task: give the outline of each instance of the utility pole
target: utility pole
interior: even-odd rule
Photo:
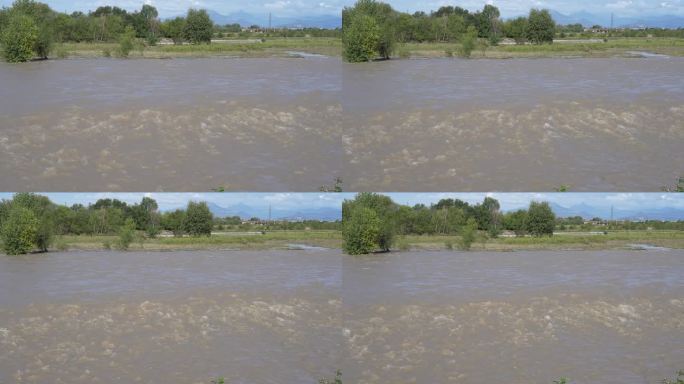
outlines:
[[[614,27],[614,13],[611,13],[611,22],[610,29],[612,30]]]

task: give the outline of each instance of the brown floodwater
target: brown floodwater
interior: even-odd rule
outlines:
[[[0,66],[0,191],[205,191],[218,187],[243,191],[313,191],[341,176],[346,190],[427,191],[547,191],[564,184],[576,191],[654,191],[673,183],[684,171],[684,58],[659,58],[468,60],[402,60],[358,65],[344,64],[337,58],[311,58],[127,60],[108,59],[64,60]]]
[[[511,252],[407,252],[359,257],[343,256],[339,251],[318,249],[305,251],[75,252],[0,258],[0,382],[70,383],[125,382],[205,383],[222,374],[229,383],[313,383],[341,368],[345,383],[480,383],[484,382],[547,383],[566,375],[576,383],[655,383],[681,369],[684,358],[684,256],[683,250]]]
[[[0,64],[0,191],[205,191],[220,187],[230,190],[283,191],[313,191],[342,174],[340,79],[339,60],[312,57],[304,59],[228,59],[224,58],[157,60],[65,60],[17,65]]]
[[[402,60],[366,65],[345,65],[343,69],[343,103],[345,170],[351,190],[386,191],[547,191],[564,184],[576,191],[654,191],[667,184],[672,184],[684,171],[684,81],[684,58],[615,59]]]

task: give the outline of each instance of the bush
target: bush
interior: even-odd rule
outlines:
[[[459,248],[466,251],[470,249],[472,244],[476,239],[478,224],[477,226],[477,221],[473,218],[469,218],[466,224],[462,227],[460,231]]]
[[[377,55],[376,48],[380,39],[380,30],[375,20],[370,16],[362,14],[358,14],[353,16],[351,23],[345,30],[343,34],[343,44],[344,48],[343,55],[344,59],[349,62],[366,62],[371,60]]]
[[[0,37],[0,42],[3,48],[3,54],[6,61],[11,62],[24,62],[30,60],[34,57],[34,48],[38,39],[39,30],[36,24],[32,18],[23,14],[13,13],[10,18]]]
[[[20,206],[13,206],[10,210],[9,214],[2,226],[0,230],[0,235],[2,239],[2,246],[6,254],[11,255],[26,254],[35,247],[35,239],[38,231],[39,223],[35,215],[30,209]]]
[[[445,243],[445,248],[448,250],[453,250],[453,241],[451,240],[446,240]]]
[[[344,241],[343,248],[346,253],[352,255],[366,254],[370,253],[376,248],[380,232],[380,220],[376,212],[369,208],[362,206],[358,206],[353,209],[348,219],[344,221],[343,228],[343,239]]]
[[[462,57],[469,58],[472,52],[475,48],[477,41],[477,29],[473,26],[469,26],[466,33],[462,35],[461,39],[461,43],[460,54]]]
[[[135,228],[136,228],[134,220],[132,218],[128,218],[123,226],[119,230],[119,237],[117,243],[117,248],[121,250],[127,250],[133,241],[135,237]]]
[[[129,53],[134,49],[135,45],[135,31],[132,26],[127,26],[125,30],[121,35],[119,39],[119,57],[128,57]]]
[[[102,53],[104,57],[108,57],[107,58],[111,57],[111,50],[108,48],[104,48]]]
[[[111,242],[109,240],[105,240],[103,243],[103,248],[106,250],[110,250],[111,248]]]
[[[549,11],[545,9],[544,10],[532,9],[530,12],[528,19],[528,24],[526,30],[527,39],[531,42],[537,44],[552,43],[555,32],[555,23]]]

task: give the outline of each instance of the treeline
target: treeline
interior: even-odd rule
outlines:
[[[444,6],[430,13],[418,12],[411,14],[396,11],[388,4],[374,0],[358,0],[353,7],[347,7],[343,10],[342,21],[344,52],[345,59],[352,62],[367,61],[378,57],[385,59],[391,58],[398,44],[410,42],[460,42],[463,56],[468,56],[475,47],[476,42],[496,45],[504,37],[512,38],[519,43],[531,42],[537,44],[553,42],[555,23],[548,10],[531,9],[529,16],[505,21],[501,20],[499,9],[492,5],[485,5],[481,11],[471,12],[458,6]]]
[[[155,45],[161,37],[171,38],[175,43],[189,42],[194,43],[209,43],[214,32],[214,25],[205,10],[189,9],[186,16],[164,21],[159,20],[157,8],[144,4],[139,11],[131,12],[115,6],[102,6],[87,14],[80,12],[69,14],[54,11],[46,4],[30,0],[16,0],[11,7],[0,10],[0,41],[5,59],[11,62],[26,61],[35,58],[46,59],[50,53],[55,43],[72,42],[121,42],[123,46],[135,43],[134,39],[138,39],[148,45]]]
[[[630,230],[673,230],[680,231],[684,230],[684,220],[674,221],[650,220],[639,221],[623,220],[607,220],[599,218],[594,218],[590,220],[586,220],[578,215],[573,217],[561,218],[556,218],[556,225],[558,229],[572,231],[576,230],[587,231]]]
[[[360,193],[352,200],[344,200],[342,213],[343,225],[344,251],[350,254],[359,254],[368,253],[376,250],[389,251],[397,235],[421,235],[426,234],[461,235],[461,248],[468,249],[478,231],[486,234],[491,237],[496,237],[504,230],[514,231],[518,236],[552,236],[556,223],[556,217],[547,202],[532,202],[527,210],[501,213],[499,201],[487,196],[482,203],[473,205],[457,199],[444,199],[429,207],[419,204],[412,207],[396,204],[388,196],[372,193]]]
[[[77,203],[70,207],[54,204],[47,197],[31,193],[18,193],[10,200],[0,201],[0,238],[3,250],[8,254],[17,254],[26,253],[34,250],[45,251],[51,246],[56,235],[119,235],[122,248],[127,248],[136,233],[153,239],[163,230],[169,231],[178,236],[188,235],[193,236],[210,236],[213,225],[213,216],[205,202],[189,202],[186,209],[169,212],[159,212],[157,202],[146,196],[138,204],[128,204],[116,199],[101,199],[87,207]]]
[[[257,231],[280,230],[339,230],[341,227],[341,221],[336,221],[305,220],[299,221],[290,221],[276,220],[272,221],[260,219],[255,217],[248,220],[244,220],[238,216],[233,216],[224,218],[215,218],[214,223],[215,229],[221,231]]]

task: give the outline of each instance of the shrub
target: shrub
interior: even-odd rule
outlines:
[[[351,62],[366,62],[371,60],[377,55],[376,48],[380,40],[380,29],[374,19],[368,15],[358,14],[353,16],[351,23],[345,30],[343,34],[343,43],[344,47],[343,56],[346,61]]]
[[[108,58],[111,57],[111,50],[108,48],[104,48],[102,54],[103,52],[103,56]]]
[[[477,232],[477,221],[473,218],[469,218],[466,224],[461,228],[460,233],[459,248],[462,250],[470,250],[472,243],[475,241]]]
[[[469,26],[466,33],[463,34],[461,38],[461,43],[460,54],[462,57],[469,58],[471,54],[474,49],[477,42],[477,29],[473,26]]]
[[[135,45],[135,31],[132,26],[127,26],[125,30],[121,35],[119,39],[119,55],[122,57],[128,57],[129,53],[134,49]]]
[[[35,240],[38,230],[39,222],[35,215],[30,209],[20,206],[15,206],[11,208],[8,216],[0,230],[0,235],[2,239],[2,246],[6,254],[11,255],[25,254],[35,247]]]
[[[105,240],[103,243],[103,248],[106,250],[110,250],[111,248],[111,242],[109,240]]]
[[[349,218],[343,223],[343,239],[344,241],[343,248],[346,253],[352,255],[367,254],[373,251],[376,247],[380,233],[380,220],[376,212],[369,208],[362,206],[354,207]]]
[[[445,248],[448,250],[453,250],[453,241],[451,240],[446,240],[445,243]]]
[[[8,23],[4,29],[0,38],[0,42],[3,48],[3,54],[6,61],[11,62],[24,62],[34,58],[34,48],[38,39],[39,30],[35,22],[31,17],[17,13],[12,13]]]
[[[127,250],[133,241],[135,237],[135,228],[136,228],[134,220],[132,218],[128,218],[124,224],[119,230],[119,235],[117,243],[117,248],[121,250]]]

